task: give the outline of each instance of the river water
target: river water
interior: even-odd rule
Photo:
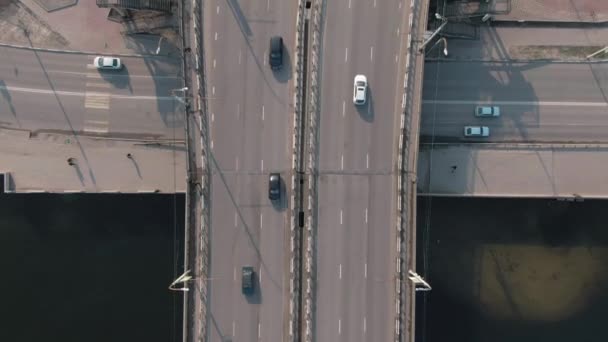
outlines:
[[[184,213],[184,195],[125,195],[85,194],[63,195],[41,194],[0,194],[0,267],[2,274],[0,285],[0,341],[21,342],[37,341],[88,342],[181,341],[181,293],[168,292],[167,287],[181,270],[177,265],[182,264]]]
[[[539,199],[504,199],[422,198],[418,200],[417,272],[425,277],[433,288],[431,292],[417,293],[417,306],[416,329],[418,342],[464,341],[469,342],[503,341],[534,342],[608,341],[608,330],[604,327],[608,312],[608,201],[571,202]]]

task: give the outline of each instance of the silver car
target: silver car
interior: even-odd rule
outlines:
[[[94,59],[94,64],[97,69],[112,70],[119,70],[122,68],[122,64],[120,58],[114,57],[109,57],[99,56]]]
[[[465,126],[464,129],[464,136],[467,137],[488,137],[489,135],[489,128],[486,126]]]
[[[353,103],[356,105],[362,105],[366,103],[367,81],[367,80],[366,76],[362,75],[356,75],[354,79],[353,99]]]
[[[497,106],[477,106],[475,112],[475,116],[480,117],[496,117],[500,116],[500,108]]]

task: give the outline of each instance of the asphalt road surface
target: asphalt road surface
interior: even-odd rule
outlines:
[[[400,65],[404,66],[405,48],[403,44],[410,4],[401,1],[327,1],[323,39],[321,83],[322,91],[320,118],[318,208],[316,326],[316,341],[389,341],[393,338],[395,312],[394,295],[396,211],[395,189],[396,151],[403,84]],[[367,105],[358,106],[353,105],[353,79],[356,74],[366,74],[369,84]]]
[[[179,60],[163,57],[137,58],[121,58],[125,68],[119,71],[98,71],[92,64],[95,56],[46,52],[0,47],[0,53],[3,61],[0,65],[0,124],[3,128],[21,129],[33,131],[50,130],[63,132],[90,133],[136,137],[183,139],[184,134],[181,104],[170,96],[170,90],[180,87]]]
[[[203,10],[210,131],[212,181],[211,198],[211,264],[209,284],[210,298],[208,328],[210,341],[285,341],[287,334],[288,300],[288,206],[287,202],[291,167],[292,116],[292,65],[297,3],[293,1],[263,0],[242,1],[232,0],[205,1]],[[283,69],[273,73],[268,64],[268,51],[270,36],[281,35],[285,42]],[[252,265],[256,273],[256,289],[254,295],[246,296],[241,293],[241,266]],[[270,172],[280,172],[283,180],[282,200],[271,204],[268,198],[268,176]]]
[[[422,121],[422,141],[429,142],[434,135],[436,141],[463,141],[463,126],[468,125],[482,125],[490,127],[490,137],[487,141],[541,142],[608,142],[608,63],[590,64],[583,63],[559,64],[542,62],[528,63],[493,63],[461,62],[445,63],[427,62],[425,72]],[[501,116],[497,118],[475,118],[473,112],[477,104],[493,104],[501,106]]]

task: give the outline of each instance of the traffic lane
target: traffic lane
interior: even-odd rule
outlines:
[[[70,91],[82,90],[88,82],[99,79],[104,81],[117,91],[123,88],[129,91],[123,94],[153,94],[157,92],[166,96],[169,90],[179,85],[178,66],[173,59],[161,58],[126,58],[123,62],[129,61],[130,65],[125,64],[122,70],[102,71],[96,69],[93,64],[87,62],[88,55],[72,55],[49,53],[40,53],[40,59],[34,57],[37,55],[30,51],[2,49],[3,55],[8,57],[9,61],[0,66],[0,77],[2,77],[2,87],[18,87]]]
[[[319,176],[317,232],[316,276],[315,311],[315,335],[317,341],[338,341],[339,329],[341,333],[342,307],[343,298],[339,293],[350,290],[349,284],[342,282],[340,266],[346,243],[341,232],[348,228],[344,226],[344,211],[343,194],[338,190],[344,188],[344,180],[342,176],[321,171]]]
[[[260,284],[261,275],[266,271],[265,261],[261,256],[261,228],[259,199],[253,200],[251,198],[259,198],[259,177],[253,177],[242,175],[237,178],[239,190],[235,197],[238,201],[237,206],[238,215],[241,220],[234,245],[235,263],[237,271],[237,276],[239,283],[243,266],[252,266],[254,270],[254,293],[245,296],[240,289],[233,293],[235,306],[233,308],[235,328],[235,335],[237,340],[254,340],[260,337],[261,331],[260,309],[265,305],[266,299]]]
[[[327,19],[324,23],[323,43],[321,54],[321,62],[319,74],[319,82],[321,86],[321,91],[319,95],[320,110],[319,123],[319,166],[325,170],[340,171],[344,169],[344,154],[346,137],[349,133],[346,126],[347,122],[346,113],[353,105],[353,83],[354,75],[348,74],[349,57],[352,61],[352,48],[349,53],[349,45],[353,34],[350,30],[354,24],[354,19],[346,1],[327,2]],[[335,17],[341,20],[330,20]]]
[[[344,219],[339,231],[339,239],[344,240],[344,248],[338,260],[341,265],[341,284],[342,290],[340,294],[342,298],[340,307],[341,325],[341,331],[339,331],[339,340],[346,341],[363,341],[376,340],[376,336],[367,336],[363,329],[364,319],[369,312],[368,301],[373,299],[367,297],[367,287],[365,269],[368,262],[369,243],[368,238],[368,227],[365,221],[365,212],[368,206],[372,189],[370,185],[370,176],[364,175],[360,176],[343,176],[333,190],[340,194],[344,208],[343,213]]]
[[[237,182],[237,176],[233,174],[224,174],[216,176],[220,171],[213,167],[212,171],[214,175],[211,179],[211,195],[213,199],[211,210],[211,215],[213,223],[210,227],[210,258],[211,256],[209,279],[206,280],[210,299],[209,310],[209,319],[210,341],[224,342],[227,336],[234,336],[234,309],[241,310],[242,308],[237,306],[236,299],[240,294],[235,294],[240,288],[240,269],[236,269],[238,264],[235,259],[235,248],[243,228],[240,224],[238,212],[230,192]]]
[[[102,114],[92,117],[91,108],[91,98],[82,93],[71,93],[67,95],[62,93],[46,92],[14,91],[9,93],[0,92],[4,100],[0,102],[0,125],[5,127],[25,129],[34,131],[44,129],[71,132],[79,132],[83,130],[85,121],[89,119],[103,120],[112,132],[154,135],[168,137],[183,138],[183,112],[176,108],[175,100],[170,98],[159,99],[154,97],[139,98],[135,97],[119,97],[103,96],[102,103],[96,103],[97,109]],[[32,101],[32,96],[36,96],[36,101]]]
[[[490,136],[488,140],[495,141],[515,140],[528,141],[608,141],[608,136],[605,132],[605,128],[608,124],[607,110],[608,104],[590,103],[554,102],[538,106],[531,103],[501,105],[501,116],[496,118],[480,118],[474,116],[474,103],[468,104],[436,104],[428,101],[422,105],[421,133],[427,142],[434,133],[436,140],[440,141],[444,139],[451,141],[464,139],[463,130],[465,125],[475,125],[488,126],[490,130]]]
[[[185,110],[182,103],[172,98],[156,99],[135,99],[127,97],[128,98],[112,98],[110,101],[110,109],[107,115],[109,128],[110,132],[116,133],[136,135],[144,135],[150,137],[154,137],[180,140],[184,138],[185,134],[184,128],[185,124]],[[85,112],[85,119],[88,115]]]
[[[394,175],[376,175],[369,177],[369,196],[366,203],[365,214],[367,241],[367,252],[364,273],[366,284],[365,303],[366,309],[363,326],[364,335],[371,336],[378,341],[389,341],[393,337],[394,325],[395,266],[396,246],[395,236],[396,230],[395,204],[396,202],[395,179]]]
[[[605,101],[608,90],[608,63],[596,64],[573,64],[537,62],[531,63],[498,63],[456,62],[446,63],[426,62],[423,86],[423,99],[428,100],[438,99],[447,100],[474,99],[485,102],[514,100],[525,101],[554,101],[565,100],[588,101],[592,102]]]
[[[67,131],[78,131],[82,130],[84,117],[83,116],[84,97],[80,96],[60,95],[49,93],[45,94],[25,92],[7,92],[1,91],[2,101],[0,101],[0,125],[4,127],[24,129],[33,131],[43,129]],[[31,100],[36,97],[36,101]]]
[[[268,199],[264,191],[260,217],[260,229],[261,233],[260,250],[262,263],[259,272],[259,281],[263,302],[260,308],[260,325],[261,329],[260,336],[260,341],[284,341],[285,329],[283,318],[286,314],[286,298],[288,289],[286,273],[287,257],[288,235],[289,229],[286,212],[275,209],[273,204]]]
[[[218,327],[215,340],[224,341],[221,336],[234,336],[245,339],[250,338],[242,336],[257,336],[259,323],[259,309],[262,298],[259,284],[256,280],[254,293],[246,296],[242,293],[241,284],[241,271],[243,266],[253,266],[257,280],[263,267],[263,262],[260,258],[260,215],[259,204],[260,190],[259,177],[221,172],[214,168],[212,195],[213,200],[212,213],[213,223],[211,227],[212,275],[207,284],[213,284],[210,292],[213,324]],[[223,307],[230,304],[229,308]]]

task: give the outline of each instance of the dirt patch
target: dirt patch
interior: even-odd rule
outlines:
[[[509,50],[511,57],[517,59],[577,59],[586,60],[586,57],[603,48],[603,46],[511,46]],[[608,58],[608,53],[604,52],[595,55],[593,59],[603,59]]]
[[[0,43],[37,47],[48,48],[65,49],[69,47],[69,42],[62,36],[58,33],[54,31],[41,19],[26,6],[15,0],[0,0]]]

